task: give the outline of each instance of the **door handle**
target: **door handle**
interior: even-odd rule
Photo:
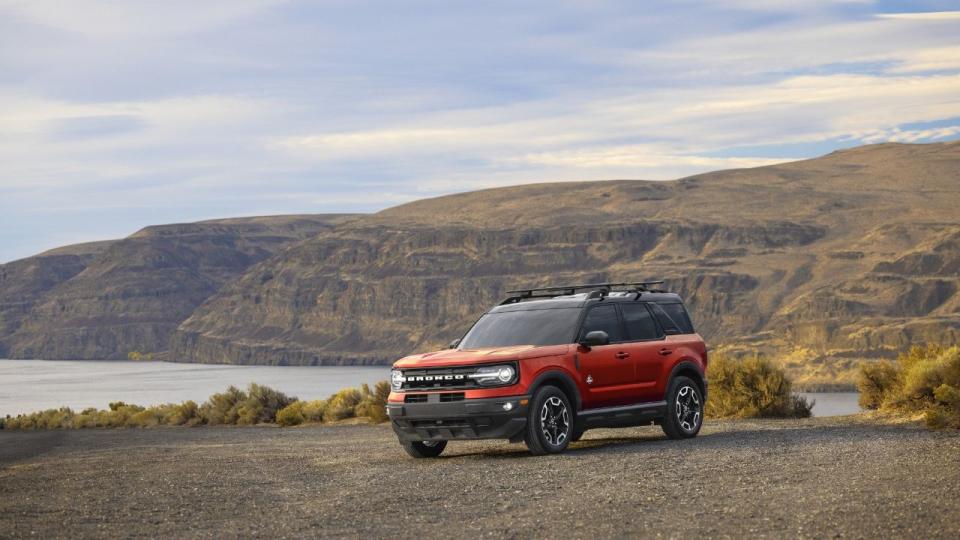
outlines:
[[[665,348],[661,348],[659,352],[660,355],[667,356],[671,354],[673,352],[672,349]]]
[[[616,358],[620,359],[624,359],[629,357],[630,355],[629,353],[620,351],[622,352],[619,352],[615,354]]]

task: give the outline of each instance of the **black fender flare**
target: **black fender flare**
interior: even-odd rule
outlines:
[[[669,381],[682,372],[691,372],[696,373],[695,382],[699,384],[705,400],[707,396],[707,383],[706,374],[699,364],[691,360],[680,360],[671,370],[668,379],[668,389],[669,387]]]
[[[532,396],[539,387],[549,382],[558,381],[560,388],[573,398],[575,411],[581,411],[582,399],[577,385],[573,378],[566,372],[555,369],[548,369],[538,375],[529,386],[529,394]]]

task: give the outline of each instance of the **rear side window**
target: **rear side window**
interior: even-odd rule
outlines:
[[[608,304],[595,307],[589,310],[584,320],[580,334],[581,339],[588,333],[594,331],[603,331],[607,333],[611,342],[617,342],[624,341],[623,330],[614,304]]]
[[[651,340],[656,339],[660,337],[660,333],[654,320],[650,312],[644,304],[640,303],[622,303],[621,307],[628,338],[630,341]]]
[[[665,333],[669,335],[694,333],[692,323],[683,305],[678,302],[673,304],[650,304]]]

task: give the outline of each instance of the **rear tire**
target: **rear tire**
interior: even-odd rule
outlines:
[[[400,443],[408,455],[414,458],[431,458],[439,456],[443,451],[447,445],[447,441],[402,441],[401,439]]]
[[[683,439],[695,437],[702,426],[705,403],[699,386],[691,379],[685,376],[679,376],[672,379],[668,387],[667,398],[667,415],[661,422],[661,427],[669,439]]]
[[[524,440],[530,452],[535,455],[541,455],[559,453],[565,450],[571,441],[573,433],[574,418],[573,411],[568,398],[559,388],[547,385],[538,389],[531,400]]]

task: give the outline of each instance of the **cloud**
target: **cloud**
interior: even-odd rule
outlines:
[[[889,13],[873,2],[735,0],[721,3],[686,0],[645,2],[642,8],[627,0],[455,3],[240,1],[78,2],[0,2],[0,214],[23,233],[0,235],[0,260],[29,253],[31,243],[48,246],[53,231],[89,231],[91,238],[128,233],[150,223],[258,213],[370,211],[415,198],[471,189],[541,181],[623,178],[667,179],[719,168],[756,166],[865,142],[948,140],[960,136],[960,33],[956,12]]]
[[[877,14],[877,18],[917,21],[956,21],[960,20],[960,11],[944,11],[940,12],[914,12],[892,13],[885,13]]]
[[[207,30],[248,18],[263,10],[283,3],[276,0],[205,0],[201,2],[186,0],[165,0],[161,2],[131,2],[123,0],[72,0],[68,2],[60,2],[53,0],[26,0],[6,3],[0,6],[10,13],[31,23],[100,40],[114,39],[118,37],[132,37],[136,38],[174,36]]]

